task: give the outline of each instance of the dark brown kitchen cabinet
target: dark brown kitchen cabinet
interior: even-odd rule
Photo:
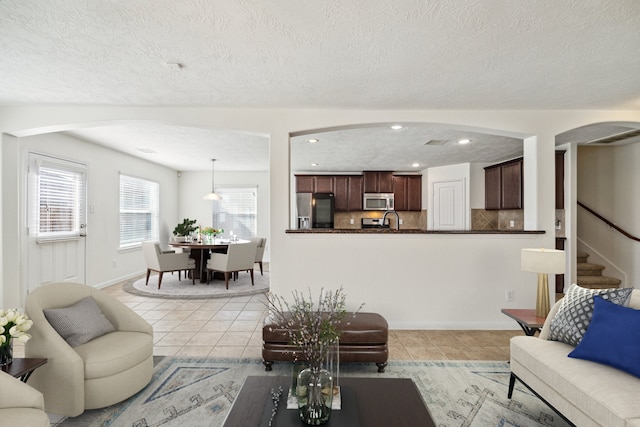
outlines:
[[[335,206],[335,211],[362,211],[362,187],[363,177],[359,175],[336,175],[334,180]]]
[[[393,193],[394,189],[393,172],[379,171],[365,171],[363,174],[364,181],[363,186],[363,193]]]
[[[491,166],[485,168],[485,209],[489,210],[502,209],[523,209],[523,158],[517,159]]]
[[[421,211],[422,189],[422,176],[418,175],[393,175],[394,187],[394,200],[395,210],[400,211]]]
[[[335,182],[334,176],[324,175],[316,175],[316,181],[315,192],[322,193],[330,193],[334,192],[334,180]]]
[[[296,193],[311,193],[315,192],[315,176],[311,175],[296,175]]]
[[[519,160],[506,164],[501,167],[501,194],[502,200],[501,205],[501,209],[523,209],[523,203],[522,193],[523,187],[522,170],[523,162],[521,158]]]

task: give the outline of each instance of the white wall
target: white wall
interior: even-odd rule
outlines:
[[[606,147],[592,146],[579,147],[577,156],[578,170],[578,184],[577,199],[634,236],[640,237],[640,167],[640,142],[631,145]],[[588,250],[591,254],[589,261],[606,265],[612,263],[604,272],[605,275],[622,278],[626,275],[624,286],[640,287],[640,243],[632,240],[611,228],[580,207],[577,210],[577,236],[597,252]],[[623,273],[622,277],[615,272],[616,267]]]
[[[203,200],[203,196],[211,191],[211,171],[207,172],[181,172],[179,180],[178,213],[180,223],[183,218],[197,219],[201,226],[212,226],[212,201]],[[263,259],[266,263],[269,259],[269,250],[270,246],[269,231],[270,214],[269,207],[270,186],[269,181],[269,172],[238,172],[216,171],[214,181],[216,188],[225,187],[257,187],[257,214],[258,218],[257,229],[257,236],[268,238]],[[225,235],[228,235],[229,230],[225,230]]]
[[[485,209],[485,172],[484,168],[491,165],[493,163],[470,163],[470,209]]]
[[[87,164],[87,206],[93,206],[93,212],[89,211],[87,215],[87,228],[86,247],[87,267],[86,282],[96,287],[112,284],[145,271],[145,263],[140,250],[123,252],[119,251],[119,173],[151,180],[160,183],[160,208],[161,240],[167,240],[169,236],[166,232],[167,224],[175,222],[177,211],[174,200],[178,189],[176,172],[171,169],[126,155],[58,133],[54,133],[15,139],[2,145],[12,154],[6,157],[3,166],[3,171],[15,177],[17,192],[17,206],[19,213],[17,232],[23,228],[26,209],[24,165],[28,152],[36,152]],[[15,270],[29,268],[25,247],[16,245],[21,251],[15,250],[4,259],[12,266],[21,266]],[[16,233],[14,242],[21,242],[25,235]],[[11,233],[3,233],[3,238]],[[22,283],[22,277],[16,283]]]
[[[270,213],[269,236],[271,243],[270,265],[272,290],[287,297],[293,289],[311,288],[315,294],[321,286],[332,287],[343,285],[352,306],[364,301],[366,310],[379,312],[387,318],[392,328],[516,328],[515,324],[500,313],[500,307],[534,307],[536,280],[535,274],[520,271],[520,250],[525,247],[553,247],[555,210],[553,192],[554,136],[564,131],[595,122],[610,121],[640,121],[640,111],[420,111],[366,110],[280,110],[153,107],[74,107],[36,106],[30,107],[0,108],[0,132],[13,134],[25,129],[110,120],[157,120],[211,127],[242,130],[270,135]],[[466,126],[471,129],[499,129],[502,134],[534,139],[528,153],[536,158],[532,180],[531,197],[535,202],[526,206],[533,210],[535,226],[544,234],[502,235],[398,235],[288,234],[290,205],[289,136],[291,132],[357,124],[391,122],[419,122]],[[8,302],[16,283],[7,249],[13,247],[11,227],[17,215],[4,191],[11,176],[3,171],[3,224],[2,295]],[[505,289],[514,289],[514,302],[505,303]],[[3,135],[3,144],[10,139]],[[8,164],[3,157],[3,169]]]

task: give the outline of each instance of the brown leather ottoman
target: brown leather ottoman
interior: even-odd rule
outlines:
[[[378,372],[384,372],[388,359],[388,323],[382,316],[376,313],[365,313],[359,312],[353,318],[351,313],[346,316],[342,323],[339,347],[339,356],[340,362],[372,362],[378,366]],[[303,356],[298,347],[291,345],[289,336],[285,329],[270,322],[268,317],[263,327],[263,343],[262,354],[265,370],[271,371],[274,361],[291,361],[300,360]]]

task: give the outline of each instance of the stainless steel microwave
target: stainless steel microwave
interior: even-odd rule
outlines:
[[[363,210],[381,210],[385,211],[394,209],[394,193],[364,193],[363,198]]]

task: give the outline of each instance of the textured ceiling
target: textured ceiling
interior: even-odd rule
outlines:
[[[329,0],[312,2],[296,0],[99,0],[1,0],[0,9],[0,105],[47,104],[140,105],[177,105],[234,107],[402,109],[636,109],[640,108],[640,0],[571,0],[549,1],[485,0]],[[180,170],[208,168],[190,163],[177,152],[159,152],[155,160]],[[93,128],[80,136],[109,144],[110,133]],[[196,129],[192,142],[205,144],[220,134],[203,135]],[[125,128],[118,128],[116,144],[140,147],[127,140]],[[161,131],[187,138],[188,129],[168,129]],[[162,150],[175,146],[168,138],[159,138]],[[166,63],[180,63],[183,67],[171,68]],[[144,125],[132,124],[132,132]],[[256,143],[253,135],[245,143]],[[212,147],[202,145],[203,153]]]

